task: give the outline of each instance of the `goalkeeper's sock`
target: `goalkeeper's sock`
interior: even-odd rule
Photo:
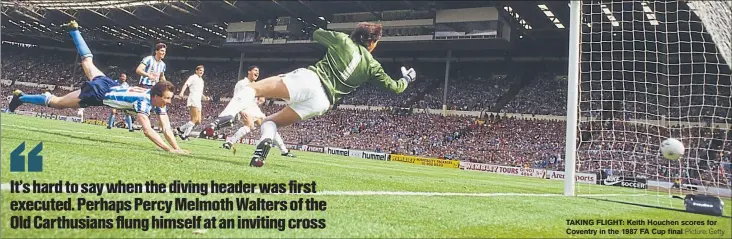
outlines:
[[[35,104],[35,105],[39,105],[48,106],[51,96],[50,94],[39,94],[35,95],[24,95],[19,98],[21,102]]]
[[[285,144],[281,136],[278,132],[275,132],[275,135],[273,139],[275,143],[283,155],[289,153],[289,150],[287,149]]]
[[[112,128],[114,124],[115,119],[115,115],[114,113],[110,113],[108,121],[108,126],[106,127],[111,128]]]
[[[85,41],[81,35],[78,29],[70,30],[70,34],[76,46],[78,54],[81,56],[81,60],[82,59],[90,57],[94,57],[93,56],[90,50]]]
[[[130,115],[126,115],[126,122],[129,130],[131,131],[135,130],[133,128],[132,121],[132,117]]]
[[[271,139],[275,138],[274,137],[277,132],[277,125],[272,121],[265,121],[261,126],[261,136],[260,140]]]

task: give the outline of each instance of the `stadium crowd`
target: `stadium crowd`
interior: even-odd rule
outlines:
[[[422,81],[416,82],[402,94],[397,95],[381,89],[376,85],[366,85],[341,101],[343,105],[387,106],[381,110],[360,110],[341,107],[321,116],[284,128],[280,132],[287,143],[317,145],[442,158],[493,164],[562,170],[565,140],[565,122],[537,117],[527,119],[508,116],[503,113],[519,113],[543,115],[560,115],[566,112],[566,86],[555,82],[555,75],[543,75],[526,86],[502,109],[501,114],[487,113],[481,117],[467,116],[443,116],[415,110],[410,114],[395,114],[391,107],[399,107],[408,101],[415,99],[414,109],[442,108],[442,86],[431,83],[442,78],[438,75],[421,73]],[[579,147],[578,163],[580,171],[610,170],[619,173],[641,173],[650,177],[681,177],[698,174],[702,181],[730,184],[732,142],[724,130],[706,126],[667,130],[642,124],[629,123],[624,116],[612,121],[586,120],[580,130],[583,134]],[[2,57],[13,61],[2,61],[3,79],[12,83],[3,85],[2,94],[8,97],[15,88],[34,94],[46,90],[22,85],[17,82],[41,83],[56,86],[52,93],[62,95],[68,92],[59,86],[77,86],[84,80],[72,54],[26,49],[5,48]],[[492,105],[508,91],[511,81],[489,75],[480,75],[475,70],[458,72],[448,88],[448,104],[450,109],[481,111]],[[238,63],[204,64],[206,86],[204,94],[214,99],[203,103],[203,124],[212,121],[227,103],[223,98],[230,97],[238,72]],[[709,103],[708,94],[730,95],[727,88],[711,86],[716,89],[697,98],[692,90],[710,90],[703,87],[678,87],[678,94],[687,93],[691,97],[676,97],[679,105],[713,105],[712,112],[725,120],[729,111],[729,102]],[[133,72],[140,60],[129,57],[115,58],[99,57],[97,64],[113,79],[126,72],[131,85],[136,85],[138,76]],[[682,136],[688,149],[687,159],[680,162],[661,159],[658,151],[661,136]],[[183,61],[170,61],[165,77],[179,87],[198,63]],[[177,126],[187,122],[189,118],[185,100],[176,98],[168,109],[172,124]],[[259,65],[263,73],[260,78],[285,72],[297,66],[289,62]],[[84,112],[84,119],[106,121],[111,110],[104,107],[89,107]],[[75,116],[78,112],[74,109],[56,110],[26,104],[20,110]],[[637,105],[655,104],[647,92],[644,97],[623,105],[636,112],[647,112],[651,116],[659,112],[642,109]],[[706,115],[708,108],[687,107],[676,113],[683,115]],[[583,98],[583,103],[587,103],[588,98],[600,103],[598,92],[590,90]],[[275,103],[261,107],[265,113],[272,113],[283,107]],[[228,128],[218,132],[224,135],[231,135],[237,128]],[[600,116],[596,112],[588,111],[583,116]],[[259,132],[255,130],[248,138],[258,138]],[[119,125],[125,117],[116,117]],[[7,108],[7,100],[2,102],[2,107]],[[595,104],[588,109],[597,109]]]

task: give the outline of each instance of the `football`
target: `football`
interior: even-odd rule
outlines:
[[[671,160],[675,160],[679,158],[684,154],[685,150],[683,143],[678,140],[674,138],[668,138],[662,142],[661,149],[663,156],[667,159]]]

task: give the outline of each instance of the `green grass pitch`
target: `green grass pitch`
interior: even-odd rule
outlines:
[[[280,157],[277,149],[273,149],[264,168],[253,168],[248,165],[253,146],[239,145],[237,155],[220,148],[221,141],[195,139],[179,144],[193,153],[189,156],[176,156],[160,151],[139,132],[131,133],[123,129],[108,130],[103,127],[16,115],[1,114],[2,177],[0,238],[16,237],[115,238],[127,237],[142,238],[162,237],[168,238],[297,237],[317,238],[392,237],[428,238],[443,237],[541,237],[559,238],[572,237],[647,237],[732,238],[732,221],[728,218],[708,216],[597,200],[586,196],[563,197],[563,181],[499,175],[488,173],[345,157],[295,151],[299,158]],[[130,218],[161,216],[168,218],[186,218],[194,215],[223,218],[267,216],[274,218],[321,218],[326,220],[326,229],[208,229],[202,234],[195,234],[193,229],[153,229],[146,231],[138,229],[81,230],[67,229],[10,229],[10,218],[15,215],[52,217],[63,216],[74,218],[85,217],[116,218],[118,213],[97,211],[45,212],[10,212],[10,200],[30,200],[76,198],[98,199],[98,196],[74,194],[11,194],[8,185],[11,180],[36,180],[46,182],[65,180],[82,183],[95,182],[111,183],[118,181],[141,183],[151,179],[165,184],[175,180],[203,182],[214,180],[221,182],[270,182],[285,183],[292,179],[301,182],[316,181],[319,194],[302,195],[284,194],[211,194],[204,196],[193,194],[104,194],[100,197],[111,200],[130,200],[137,197],[153,200],[171,200],[176,197],[201,198],[209,200],[240,197],[263,198],[270,200],[293,200],[301,197],[327,201],[327,210],[318,212],[298,211],[251,212],[247,211],[197,212],[186,211],[160,212],[130,211],[118,214]],[[593,185],[577,184],[578,195],[596,194],[595,198],[608,199],[679,208],[683,208],[683,201],[670,198],[667,192],[660,192]],[[567,226],[569,219],[673,220],[716,220],[716,226]],[[10,173],[9,154],[22,142],[26,142],[26,152],[43,141],[44,171],[39,173]],[[685,233],[681,235],[636,234],[606,235],[567,235],[567,229],[656,229],[665,231],[669,228],[700,231],[721,230],[723,235]],[[725,200],[725,215],[730,215],[732,202]],[[429,195],[425,193],[466,193]],[[421,192],[410,195],[405,192]]]

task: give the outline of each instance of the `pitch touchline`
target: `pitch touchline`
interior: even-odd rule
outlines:
[[[452,196],[475,197],[492,197],[509,196],[532,197],[565,197],[561,194],[543,194],[521,193],[469,193],[447,192],[419,192],[397,191],[323,191],[316,193],[307,195],[348,196]],[[583,194],[576,196],[583,197],[608,197],[631,196],[652,196],[654,195],[638,194]],[[0,186],[1,191],[9,191],[11,187],[9,183],[3,183]],[[284,195],[297,195],[297,193],[293,193],[291,194],[281,194]],[[255,190],[255,194],[260,194],[259,190]],[[220,195],[226,195],[225,193]],[[277,195],[276,193],[271,195]]]

